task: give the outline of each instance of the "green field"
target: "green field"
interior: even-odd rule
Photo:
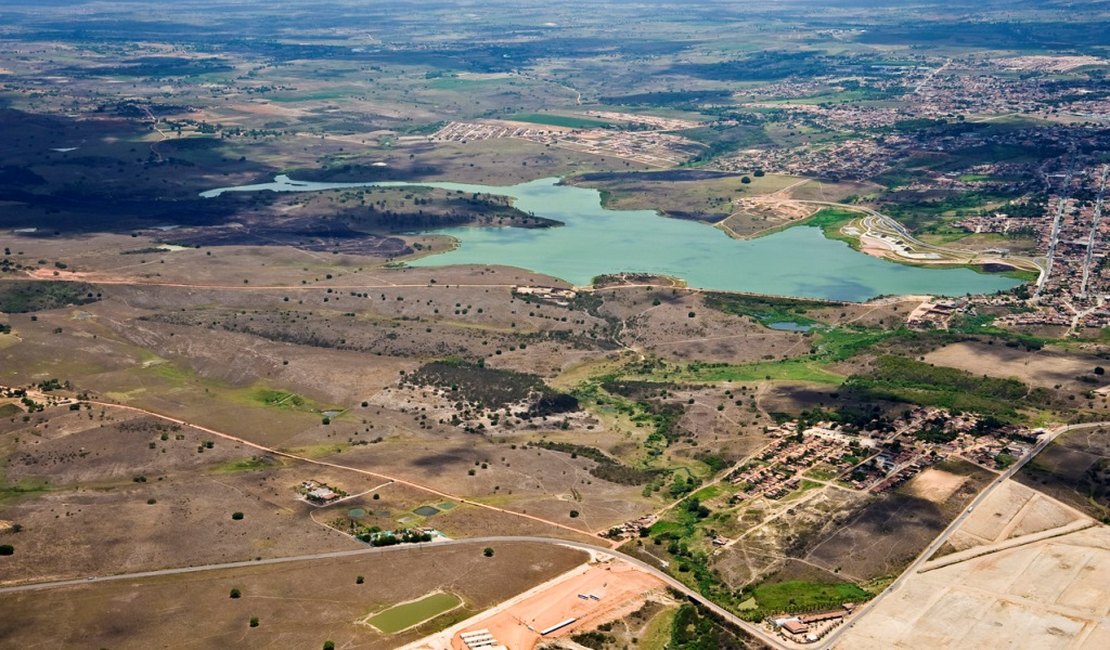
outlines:
[[[521,113],[508,116],[507,119],[515,121],[577,129],[584,128],[610,128],[610,123],[592,119],[570,116],[541,113]]]
[[[461,599],[452,593],[437,592],[415,601],[394,606],[373,615],[366,619],[367,623],[386,634],[393,634],[424,622],[449,611],[461,605]]]
[[[829,208],[824,208],[808,219],[804,221],[805,225],[821,228],[826,238],[845,242],[858,249],[858,237],[845,234],[840,230],[847,224],[861,216],[858,212],[849,209]]]
[[[776,583],[765,583],[754,588],[753,595],[760,609],[766,613],[809,611],[815,609],[837,606],[847,602],[860,602],[869,599],[872,595],[851,583],[842,583],[830,584],[795,581]]]
[[[758,381],[764,380],[803,381],[836,385],[843,383],[844,376],[825,369],[818,363],[812,360],[801,358],[736,365],[721,363],[691,363],[674,371],[653,375],[628,374],[628,377],[645,381],[671,381],[704,383]]]

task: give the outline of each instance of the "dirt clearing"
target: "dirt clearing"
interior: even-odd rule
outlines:
[[[911,495],[937,503],[942,503],[948,500],[963,484],[968,478],[933,468],[929,468],[914,477],[903,489]]]

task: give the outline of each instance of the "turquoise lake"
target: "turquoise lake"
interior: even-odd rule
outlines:
[[[577,285],[587,285],[598,275],[622,272],[650,273],[678,277],[697,288],[860,302],[881,295],[926,294],[948,296],[994,292],[1018,286],[1019,281],[1001,275],[980,273],[964,268],[939,269],[909,266],[887,261],[855,251],[845,243],[825,238],[819,228],[798,226],[755,240],[737,240],[706,224],[663,217],[651,210],[621,211],[603,209],[597,190],[558,184],[560,179],[547,178],[507,187],[435,182],[316,183],[295,181],[281,175],[271,183],[224,188],[203,192],[202,197],[215,198],[226,192],[282,191],[299,192],[366,187],[422,187],[510,196],[519,210],[563,222],[563,226],[537,229],[482,227],[445,228],[427,231],[454,237],[460,244],[453,250],[412,261],[410,266],[429,267],[462,264],[501,265],[519,267],[561,278]]]

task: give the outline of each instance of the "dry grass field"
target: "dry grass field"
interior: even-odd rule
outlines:
[[[1031,354],[1023,349],[977,343],[955,343],[926,354],[926,362],[962,369],[969,372],[1003,378],[1015,378],[1030,385],[1047,387],[1062,386],[1070,392],[1084,391],[1100,387],[1104,382],[1093,384],[1078,381],[1079,377],[1091,377],[1094,368],[1104,362],[1091,354],[1070,353],[1045,349]]]
[[[556,546],[515,543],[496,544],[494,557],[484,557],[480,545],[390,550],[387,556],[368,555],[91,584],[44,591],[0,595],[6,614],[0,622],[0,634],[6,646],[33,647],[42,641],[44,630],[50,629],[51,648],[107,647],[118,648],[180,647],[197,648],[246,646],[264,648],[319,648],[328,639],[338,647],[380,649],[395,648],[479,612],[583,563],[586,553]],[[357,622],[373,611],[418,597],[437,588],[456,594],[464,601],[463,607],[408,632],[386,637]],[[230,589],[240,589],[241,598],[229,599]],[[260,620],[257,629],[247,625],[253,616]],[[302,551],[323,550],[306,543]],[[363,584],[355,583],[358,575],[366,577]]]

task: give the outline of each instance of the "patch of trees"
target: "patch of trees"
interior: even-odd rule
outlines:
[[[994,416],[1002,420],[1014,420],[1017,416],[1016,406],[1021,405],[1029,407],[1052,408],[1055,404],[1054,392],[1044,388],[1030,388],[1016,379],[1003,379],[977,375],[958,369],[933,365],[904,357],[887,355],[878,358],[870,372],[849,377],[844,386],[871,399],[883,399],[943,407],[953,411],[968,411]]]
[[[482,364],[456,359],[447,359],[426,364],[407,376],[403,383],[414,386],[432,386],[449,391],[451,397],[489,409],[495,409],[528,400],[535,394],[551,395],[539,376],[515,371],[489,368]],[[566,404],[563,400],[550,399],[549,406],[554,407],[557,403]]]
[[[613,483],[624,485],[642,485],[650,482],[659,474],[661,470],[642,469],[631,467],[623,464],[609,456],[597,448],[569,443],[545,441],[540,441],[536,446],[553,451],[569,454],[573,457],[580,456],[595,461],[596,465],[588,470],[590,474],[600,479]]]
[[[428,542],[432,541],[432,534],[420,531],[408,529],[405,529],[398,532],[389,532],[376,535],[365,533],[359,536],[360,540],[366,542],[375,547],[384,547],[402,544]]]
[[[101,295],[94,286],[84,283],[53,281],[12,281],[0,284],[0,312],[13,313],[27,313],[54,309],[72,305],[82,305],[92,303],[101,299]]]

